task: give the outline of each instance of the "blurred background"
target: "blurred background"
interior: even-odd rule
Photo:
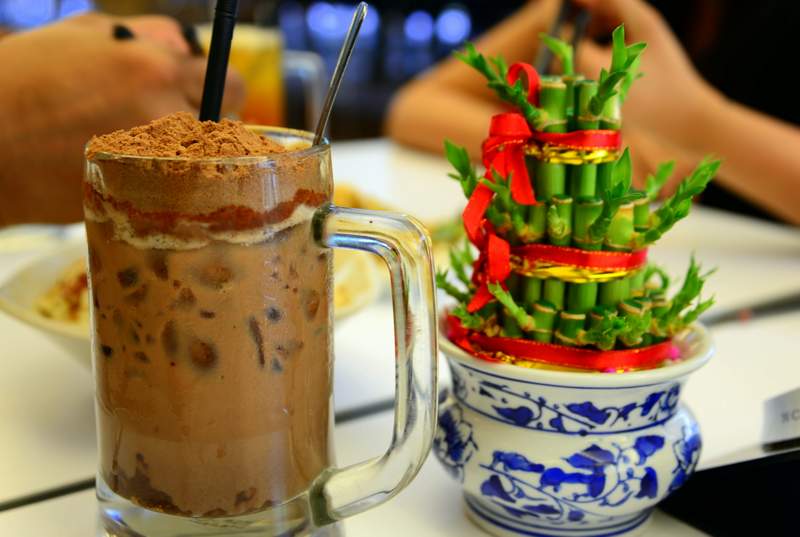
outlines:
[[[525,0],[488,1],[484,0],[373,0],[370,9],[332,118],[331,135],[338,139],[380,136],[383,115],[394,92],[406,81],[461,46],[465,40],[474,39],[524,4]],[[794,21],[777,16],[778,0],[764,0],[757,5],[719,0],[650,0],[666,18],[705,78],[731,98],[770,114],[794,123],[800,122],[800,107],[786,108],[785,103],[797,100],[776,98],[791,90],[792,84],[772,85],[772,92],[760,91],[764,79],[751,73],[778,73],[785,69],[781,41]],[[281,31],[284,49],[314,52],[320,56],[329,73],[332,69],[355,4],[289,0],[240,0],[240,21]],[[211,20],[214,0],[0,0],[0,31],[14,31],[34,28],[74,14],[93,9],[120,15],[159,13],[173,16],[186,24],[202,24]],[[285,80],[287,105],[285,122],[290,126],[302,126],[304,121],[303,100],[292,87],[298,83],[290,76]],[[741,36],[757,34],[762,47],[752,47],[752,41]],[[732,69],[732,63],[739,61],[748,69]]]
[[[522,0],[487,1],[483,0],[373,0],[359,41],[332,119],[331,136],[338,139],[380,136],[384,113],[393,94],[404,82],[459,47],[466,40],[475,38],[526,2]],[[800,106],[786,108],[785,103],[797,101],[780,97],[791,89],[791,84],[771,85],[772,92],[761,91],[763,78],[752,75],[752,71],[765,74],[782,72],[785,68],[779,40],[786,36],[793,21],[776,15],[778,0],[766,0],[755,4],[717,0],[656,0],[652,2],[665,16],[705,78],[731,98],[765,112],[795,123],[800,121]],[[278,29],[282,35],[284,49],[310,51],[319,55],[328,71],[332,69],[355,4],[289,0],[241,0],[240,20],[261,27]],[[23,30],[43,25],[73,14],[93,9],[121,15],[156,13],[172,15],[188,25],[209,22],[214,0],[0,0],[0,27],[5,31]],[[304,100],[295,88],[300,82],[289,72],[284,81],[286,105],[284,122],[291,126],[303,126],[305,117]],[[752,47],[752,41],[740,37],[757,33],[761,47]],[[741,62],[748,69],[731,69],[733,62]],[[762,54],[765,49],[775,53]]]
[[[458,48],[464,41],[474,37],[498,22],[524,2],[520,0],[500,2],[466,0],[456,3],[445,0],[379,0],[372,2],[332,117],[331,136],[337,139],[370,137],[380,135],[384,112],[394,92],[407,80]],[[332,69],[356,3],[283,0],[241,0],[240,5],[240,20],[261,27],[280,29],[285,50],[312,51],[320,56],[328,74]],[[202,0],[0,0],[0,25],[8,31],[29,29],[90,9],[121,15],[156,13],[172,15],[184,23],[202,24],[211,20],[214,1]],[[288,75],[285,80],[286,113],[284,123],[298,128],[304,124],[304,101],[294,89],[301,82]]]
[[[330,137],[339,140],[381,136],[385,113],[394,94],[405,82],[459,48],[467,40],[473,40],[524,4],[525,0],[486,1],[482,0],[373,0],[332,115]],[[314,117],[356,3],[286,0],[240,0],[240,22],[231,62],[244,74],[252,101],[259,101],[262,109],[246,109],[241,116],[246,121],[307,128]],[[665,18],[704,78],[729,98],[789,123],[800,124],[800,102],[793,96],[794,84],[768,84],[769,91],[764,91],[765,81],[786,70],[787,37],[796,18],[785,14],[798,11],[777,0],[764,0],[756,4],[718,0],[649,0]],[[209,38],[201,26],[211,20],[214,0],[0,0],[0,32],[24,31],[91,9],[122,15],[161,13],[201,28],[200,37]],[[718,206],[754,216],[769,217],[766,213],[711,185]]]

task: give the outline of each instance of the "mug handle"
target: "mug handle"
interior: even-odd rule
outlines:
[[[282,68],[285,76],[291,76],[299,78],[302,83],[304,94],[304,106],[306,126],[307,130],[313,131],[320,114],[325,90],[325,67],[322,58],[317,54],[312,52],[293,50],[283,50]]]
[[[396,372],[394,430],[392,443],[384,455],[342,469],[334,468],[327,470],[315,481],[310,493],[310,503],[315,525],[322,526],[359,513],[387,501],[406,487],[418,472],[429,452],[435,431],[437,411],[437,349],[436,310],[430,237],[425,230],[415,219],[400,214],[344,208],[327,204],[316,211],[313,228],[315,241],[323,247],[358,249],[382,256],[390,272],[394,317]]]

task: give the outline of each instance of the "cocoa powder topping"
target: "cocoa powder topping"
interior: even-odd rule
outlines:
[[[266,155],[288,151],[284,146],[247,129],[242,122],[223,119],[219,122],[207,121],[201,122],[188,112],[177,112],[153,121],[147,125],[138,126],[128,130],[120,130],[107,134],[93,137],[87,146],[87,157],[92,158],[96,153],[103,152],[134,156],[205,158],[217,158]]]

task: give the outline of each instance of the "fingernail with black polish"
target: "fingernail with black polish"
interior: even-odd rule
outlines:
[[[121,24],[114,24],[112,34],[114,39],[119,40],[127,40],[132,39],[136,36],[134,34],[128,27]]]

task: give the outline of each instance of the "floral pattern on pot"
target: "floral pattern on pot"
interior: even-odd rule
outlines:
[[[698,462],[701,450],[702,444],[700,432],[696,422],[692,423],[683,427],[682,431],[683,435],[682,438],[673,443],[672,447],[677,463],[672,472],[672,480],[667,491],[670,493],[681,487],[693,473]]]
[[[608,448],[592,443],[582,450],[564,458],[562,464],[549,466],[529,459],[520,453],[503,451],[494,451],[491,462],[479,464],[489,474],[481,484],[480,491],[484,497],[514,517],[544,519],[550,524],[585,523],[612,520],[601,508],[619,506],[633,499],[652,499],[658,495],[658,478],[656,470],[647,464],[649,458],[665,446],[664,437],[659,435],[641,435],[628,445],[613,443]]]
[[[464,465],[468,463],[478,448],[473,438],[473,426],[463,419],[461,407],[451,406],[439,412],[438,427],[433,443],[433,451],[435,455],[451,475],[463,483],[464,477]]]
[[[520,427],[546,432],[582,435],[621,433],[638,431],[666,422],[676,413],[680,394],[680,384],[674,383],[667,386],[659,386],[636,399],[619,404],[600,407],[590,400],[575,399],[579,392],[567,391],[574,399],[556,401],[540,394],[535,383],[528,383],[500,376],[488,379],[486,374],[460,364],[451,364],[455,397],[466,407],[489,418]]]

